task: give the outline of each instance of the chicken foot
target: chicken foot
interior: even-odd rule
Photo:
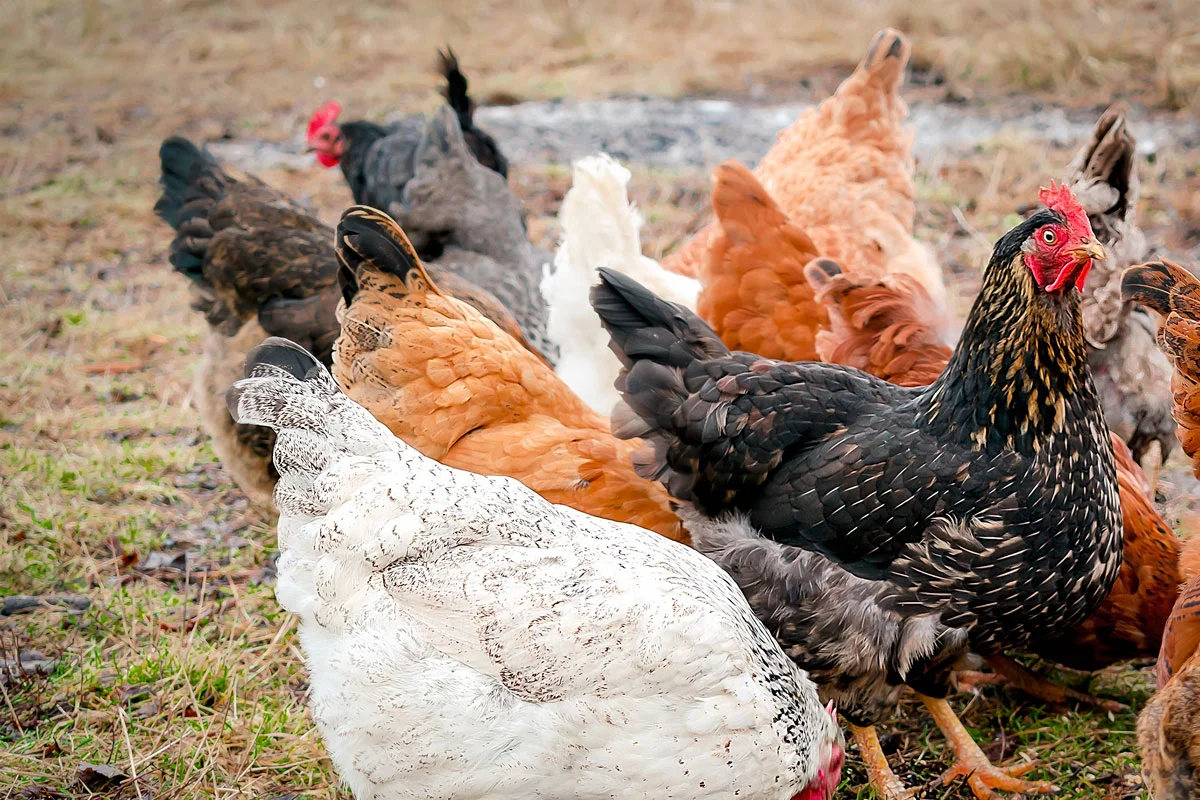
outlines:
[[[876,793],[884,800],[911,800],[915,795],[914,791],[905,787],[892,770],[882,749],[874,726],[860,727],[848,722],[853,737],[858,746],[859,752],[865,763],[870,783]]]
[[[1064,706],[1072,701],[1105,711],[1116,712],[1127,709],[1125,705],[1117,701],[1088,694],[1058,684],[1036,673],[1019,663],[1001,655],[988,657],[988,663],[1004,681],[1014,688],[1036,699],[1053,706]]]
[[[1058,787],[1043,781],[1024,781],[1019,777],[1034,768],[1035,764],[1022,764],[1009,767],[1000,767],[993,765],[967,731],[946,700],[919,695],[924,704],[945,736],[955,755],[954,765],[943,777],[944,786],[959,777],[965,777],[970,788],[978,800],[1001,800],[1000,792],[1032,794],[1047,794],[1059,791]]]

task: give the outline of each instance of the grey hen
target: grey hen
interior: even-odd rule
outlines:
[[[520,203],[499,174],[481,165],[467,144],[455,112],[445,105],[428,123],[416,152],[413,178],[405,185],[401,202],[385,209],[402,227],[419,254],[446,270],[490,291],[513,316],[528,340],[552,365],[557,361],[557,348],[545,335],[548,309],[539,285],[546,267],[553,259],[550,253],[530,243],[522,219]]]
[[[1175,443],[1170,386],[1171,365],[1155,345],[1156,324],[1145,309],[1121,298],[1121,275],[1127,267],[1144,261],[1148,250],[1145,236],[1136,223],[1138,180],[1135,158],[1136,139],[1129,133],[1123,109],[1115,106],[1103,112],[1090,139],[1067,168],[1072,189],[1087,212],[1096,237],[1108,250],[1108,260],[1095,263],[1082,299],[1084,326],[1089,348],[1089,364],[1108,426],[1125,441],[1154,486],[1161,466]]]
[[[307,140],[309,148],[316,153],[318,162],[326,167],[340,166],[356,203],[386,210],[399,199],[405,185],[412,176],[414,158],[425,124],[421,115],[408,116],[387,127],[365,120],[357,120],[341,124],[337,122],[342,107],[331,100],[315,111],[308,124]],[[476,105],[468,92],[468,83],[452,51],[439,52],[439,70],[446,82],[441,93],[457,116],[469,146],[480,163],[506,177],[508,168],[507,161],[492,136],[474,126],[473,116]]]

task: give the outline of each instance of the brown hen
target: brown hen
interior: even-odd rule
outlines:
[[[888,274],[905,274],[922,285],[939,311],[946,309],[946,294],[939,267],[929,251],[913,239],[915,212],[911,131],[905,126],[908,110],[899,93],[911,48],[901,33],[887,28],[876,35],[862,62],[830,98],[803,112],[795,123],[782,131],[753,174],[779,207],[769,227],[781,229],[791,221],[787,237],[814,244],[816,253],[839,262],[848,273],[879,278]],[[713,253],[739,213],[736,204],[718,199],[722,170],[713,202],[718,219],[663,262],[664,267],[692,276],[701,276],[709,259],[732,257]],[[745,297],[764,297],[762,265],[764,241],[741,270],[761,283],[746,289],[722,284],[731,302],[741,302],[748,310],[747,321],[776,313],[772,310],[750,308]],[[789,320],[814,331],[821,322],[819,309],[804,305],[790,312]],[[776,291],[781,297],[794,290],[796,275],[783,271],[779,277],[784,286]],[[754,211],[774,204],[760,196],[743,193]],[[727,276],[739,272],[736,263],[726,263],[718,269]],[[710,296],[719,287],[705,288]],[[793,243],[783,242],[788,253]]]
[[[703,263],[700,276],[701,289],[696,306],[698,313],[712,324],[714,331],[733,349],[755,352],[766,357],[813,361],[817,356],[816,335],[828,317],[804,276],[805,266],[818,255],[816,246],[804,231],[794,225],[748,169],[736,161],[726,161],[715,170],[712,203],[718,222],[709,256]]]
[[[335,346],[334,375],[342,389],[408,444],[449,466],[483,474],[512,476],[550,501],[611,520],[636,524],[683,543],[689,541],[663,486],[635,475],[631,456],[640,444],[613,437],[607,418],[593,411],[559,379],[549,366],[471,306],[443,293],[430,277],[398,225],[381,211],[355,206],[344,213],[337,235],[337,251],[341,264],[339,275],[345,304],[340,313],[342,332]]]
[[[1143,761],[1143,778],[1155,800],[1182,800],[1200,795],[1200,538],[1192,538],[1184,545],[1180,569],[1187,582],[1181,592],[1167,624],[1157,666],[1158,692],[1138,718],[1138,739]],[[1162,316],[1157,338],[1158,345],[1173,364],[1174,417],[1179,424],[1178,434],[1186,454],[1192,458],[1195,472],[1200,477],[1200,283],[1190,271],[1165,259],[1131,268],[1123,274],[1121,286],[1123,300],[1138,303]]]
[[[1138,303],[1163,317],[1157,336],[1158,345],[1174,366],[1171,384],[1174,400],[1174,417],[1179,426],[1177,433],[1185,452],[1192,460],[1195,473],[1200,478],[1200,283],[1192,273],[1175,263],[1164,259],[1128,269],[1122,277],[1122,295],[1126,300]]]
[[[1155,800],[1188,800],[1200,795],[1200,568],[1200,538],[1193,538],[1185,544],[1182,559],[1183,571],[1188,580],[1182,590],[1169,619],[1157,665],[1157,692],[1140,715],[1138,721],[1138,740],[1143,762],[1143,779]]]

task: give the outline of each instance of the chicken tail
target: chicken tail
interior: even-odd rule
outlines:
[[[342,459],[391,452],[404,447],[381,423],[340,391],[330,373],[311,353],[290,340],[272,336],[248,353],[245,364],[245,376],[226,392],[226,406],[238,424],[265,426],[277,431],[273,459],[280,476],[275,498],[281,517],[305,520],[327,513],[331,501],[327,494],[331,481],[318,482],[317,477]]]
[[[667,452],[679,436],[673,418],[677,410],[687,402],[691,393],[680,375],[695,362],[727,355],[730,351],[708,325],[694,313],[682,306],[663,301],[630,277],[604,267],[599,270],[600,283],[591,289],[591,304],[611,337],[610,348],[623,365],[615,384],[624,399],[614,411],[611,423],[614,435],[622,439],[645,438],[651,448],[634,454],[634,466],[640,476],[653,480],[659,480],[677,497],[689,496],[695,476],[676,471],[668,463]]]
[[[397,222],[385,213],[367,206],[352,206],[344,212],[337,228],[335,247],[340,264],[338,280],[346,306],[352,304],[366,275],[373,271],[394,275],[400,278],[409,292],[440,293],[426,271],[413,246]]]
[[[502,176],[507,177],[508,163],[494,139],[489,134],[475,126],[473,116],[477,105],[468,92],[468,80],[460,69],[457,58],[448,45],[444,51],[439,50],[439,70],[447,82],[441,93],[457,118],[465,141],[475,157],[482,165],[497,172]]]
[[[1177,313],[1188,319],[1200,320],[1200,281],[1187,269],[1166,259],[1159,260],[1128,268],[1123,275],[1121,289],[1124,300],[1140,304],[1164,317]]]
[[[339,456],[366,456],[396,448],[397,440],[363,408],[342,394],[329,372],[311,353],[292,341],[272,336],[247,354],[244,379],[233,385],[226,394],[226,404],[232,416],[240,423],[271,427],[279,433],[274,456],[279,472],[294,477],[279,499],[281,512],[305,498],[313,500],[311,479]]]
[[[567,270],[566,277],[580,279],[590,286],[594,268],[601,265],[614,266],[623,265],[641,256],[640,237],[641,217],[628,201],[627,186],[631,175],[627,169],[606,154],[602,153],[575,161],[571,186],[565,196],[558,217],[564,236],[555,260],[555,270],[548,278],[558,283],[563,282],[558,273]],[[576,286],[563,286],[562,299],[573,299]],[[571,298],[566,297],[566,290],[570,290]]]
[[[1158,346],[1173,363],[1176,371],[1172,378],[1171,386],[1174,399],[1174,416],[1179,427],[1177,434],[1185,453],[1192,458],[1194,471],[1200,477],[1200,281],[1186,269],[1165,259],[1129,268],[1122,276],[1121,289],[1123,300],[1138,303],[1163,316],[1157,335]]]
[[[788,225],[789,219],[748,167],[736,160],[728,160],[719,165],[713,172],[714,186],[712,197],[712,204],[715,215],[726,237],[732,242],[738,244],[752,243],[756,240],[755,231],[773,228],[779,228]],[[796,250],[815,256],[818,248],[807,235],[797,227],[789,228]]]
[[[169,224],[178,234],[171,245],[169,259],[175,269],[193,279],[199,279],[202,275],[203,260],[213,233],[207,218],[209,210],[220,198],[228,178],[210,154],[183,137],[173,136],[163,141],[159,151],[162,173],[159,181],[164,191],[154,207],[155,214]]]
[[[1165,259],[1129,268],[1122,277],[1122,295],[1125,300],[1138,303],[1165,317],[1158,332],[1158,345],[1174,363],[1176,369],[1191,381],[1200,381],[1200,281],[1186,269]],[[1200,406],[1186,410],[1200,414]]]
[[[724,356],[730,352],[708,324],[684,306],[662,300],[635,280],[615,270],[599,268],[600,283],[591,289],[591,304],[611,337],[610,347],[623,364],[627,374],[635,365],[649,363],[671,368],[685,368],[694,361]]]
[[[901,386],[923,386],[933,382],[943,370],[953,351],[938,336],[938,320],[932,314],[933,302],[919,281],[903,273],[890,274],[881,279],[846,275],[831,259],[818,259],[805,266],[805,276],[828,313],[829,327],[818,333],[816,344],[822,361],[852,366]]]
[[[180,223],[180,216],[196,175],[203,167],[216,165],[210,154],[202,150],[186,138],[178,136],[172,136],[163,141],[159,152],[162,172],[160,183],[163,189],[163,194],[154,206],[154,213],[178,231]]]
[[[1136,206],[1136,178],[1135,163],[1136,141],[1128,130],[1123,106],[1118,104],[1108,108],[1100,117],[1089,141],[1078,153],[1068,169],[1073,189],[1092,220],[1094,232],[1102,242],[1111,240],[1096,225],[1096,219],[1109,217],[1124,220],[1130,209]]]
[[[473,124],[473,113],[476,105],[468,92],[468,82],[465,75],[461,72],[457,58],[451,48],[447,46],[445,50],[438,50],[439,62],[439,71],[445,79],[446,83],[441,92],[446,101],[456,113],[464,130],[470,129]]]
[[[854,71],[884,92],[896,92],[903,81],[904,74],[911,52],[911,46],[907,39],[897,30],[888,27],[877,33],[869,46],[866,54]]]

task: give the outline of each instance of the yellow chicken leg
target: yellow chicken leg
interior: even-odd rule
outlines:
[[[1019,776],[1031,770],[1035,765],[1025,764],[1008,767],[998,767],[992,764],[971,737],[946,700],[921,696],[922,701],[930,712],[955,754],[954,766],[943,776],[943,783],[947,784],[959,777],[965,777],[977,800],[1002,800],[997,791],[1031,794],[1048,794],[1058,792],[1058,787],[1043,781],[1032,782],[1021,780]]]
[[[873,726],[859,727],[850,723],[849,727],[865,763],[870,783],[878,795],[884,800],[911,800],[915,795],[914,791],[906,788],[892,770],[881,747],[876,731]]]

